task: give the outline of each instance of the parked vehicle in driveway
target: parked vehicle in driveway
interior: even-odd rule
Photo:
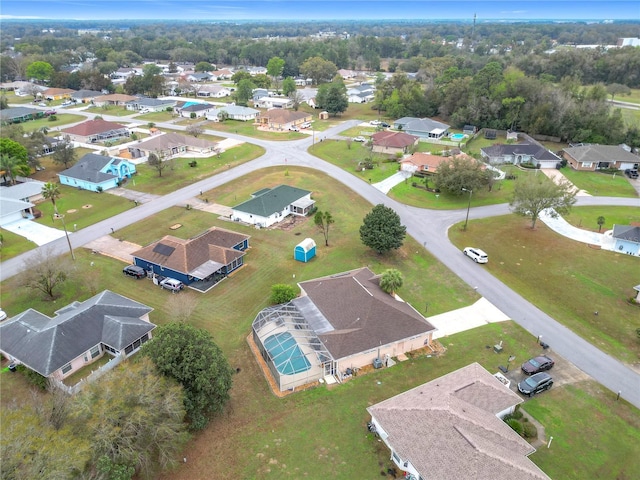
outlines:
[[[369,122],[371,126],[372,125],[375,126],[380,125],[381,122],[378,120],[373,120]]]
[[[528,375],[532,375],[537,373],[551,369],[554,365],[554,360],[544,354],[528,360],[522,364],[521,368],[524,373]]]
[[[549,389],[553,386],[553,379],[547,372],[541,372],[526,378],[518,384],[518,390],[523,394],[529,396],[533,396],[533,395]]]
[[[391,126],[391,125],[385,122],[381,122],[379,125],[381,126],[379,127],[386,128],[390,128]]]
[[[179,280],[168,277],[160,281],[160,287],[171,291],[175,294],[184,288],[184,284]]]
[[[352,139],[356,142],[362,143],[366,142],[366,138],[362,136],[357,136]]]
[[[292,131],[299,132],[299,130],[300,130],[298,126],[293,125],[289,127],[289,130]]]
[[[464,256],[465,255],[472,259],[477,263],[488,263],[488,256],[483,250],[473,247],[467,247],[463,249]]]
[[[134,277],[138,279],[145,278],[146,276],[146,272],[142,267],[135,265],[128,265],[123,268],[123,273],[126,275]]]
[[[626,169],[625,171],[625,175],[632,179],[637,179],[639,175],[638,171],[636,170],[630,169]]]
[[[0,310],[0,321],[2,321],[6,319],[7,317],[6,311],[5,313],[1,308]]]

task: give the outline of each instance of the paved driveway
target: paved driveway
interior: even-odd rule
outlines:
[[[56,240],[65,236],[64,231],[49,227],[27,219],[23,219],[3,226],[3,228],[16,234],[24,237],[40,246],[41,246]],[[73,225],[70,225],[71,229],[73,230]],[[73,232],[69,232],[70,236]]]

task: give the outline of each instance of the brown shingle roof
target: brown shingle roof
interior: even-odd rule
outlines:
[[[43,96],[52,95],[61,95],[75,93],[76,91],[72,89],[62,88],[55,88],[51,87],[53,88],[49,88],[42,92]]]
[[[495,415],[523,401],[521,399],[476,362],[463,368],[372,406],[367,409],[372,416],[388,436],[386,440],[403,460],[408,460],[424,478],[451,479],[472,478],[476,480],[549,479],[547,475],[526,457],[536,450]]]
[[[131,101],[138,100],[138,97],[133,96],[124,94],[110,94],[101,96],[94,98],[94,102],[98,103],[105,102],[126,102]]]
[[[61,130],[65,133],[81,136],[88,136],[126,128],[124,125],[99,119],[89,120],[78,125]]]
[[[207,262],[212,261],[225,265],[231,263],[234,259],[242,257],[245,253],[231,248],[250,237],[246,235],[218,228],[213,227],[200,235],[190,239],[182,239],[169,235],[132,253],[133,256],[149,262],[158,265],[183,273],[188,274]],[[161,244],[171,248],[155,248]]]
[[[471,159],[473,158],[463,153],[450,157],[446,157],[419,152],[417,152],[402,160],[401,163],[410,163],[425,170],[425,171],[434,172],[441,163],[449,161],[457,157]]]
[[[190,146],[200,148],[212,148],[217,144],[209,140],[184,135],[177,133],[171,132],[165,134],[154,136],[140,143],[134,146],[142,150],[163,150],[175,147]]]
[[[260,118],[268,118],[270,123],[284,124],[304,119],[310,116],[310,114],[303,112],[299,112],[283,109],[271,109],[267,111],[260,114]]]
[[[372,137],[373,145],[394,148],[403,148],[414,144],[419,137],[401,132],[385,131],[373,133]]]
[[[300,283],[300,287],[331,325],[333,330],[318,336],[336,360],[342,358],[434,330],[436,329],[410,305],[391,296],[380,289],[378,282],[379,277],[366,267],[341,274]]]

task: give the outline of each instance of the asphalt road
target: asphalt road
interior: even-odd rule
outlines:
[[[358,124],[358,121],[349,121],[309,138],[291,142],[267,141],[213,131],[207,133],[250,142],[264,147],[266,152],[262,157],[193,184],[77,232],[71,236],[72,245],[76,248],[107,234],[132,224],[174,205],[186,202],[200,192],[212,189],[259,169],[272,166],[295,165],[321,170],[367,200],[373,205],[382,203],[394,209],[399,215],[409,234],[458,276],[535,337],[541,336],[555,351],[606,387],[640,409],[640,374],[603,352],[556,321],[491,275],[481,266],[470,261],[448,240],[447,233],[450,226],[465,219],[467,210],[439,211],[422,209],[398,203],[367,183],[339,168],[307,153],[312,143],[337,136],[340,132]],[[24,268],[24,262],[42,250],[49,255],[58,255],[69,252],[65,237],[55,241],[2,263],[0,267],[0,282],[17,274]],[[590,197],[579,197],[577,205],[640,206],[640,200],[636,198]],[[475,219],[510,213],[508,206],[503,204],[470,209],[469,219]],[[180,126],[159,123],[158,126],[182,130]],[[104,116],[105,120],[122,122],[123,118]]]

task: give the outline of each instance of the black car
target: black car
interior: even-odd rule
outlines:
[[[544,372],[541,372],[526,378],[518,384],[518,390],[523,394],[528,396],[532,396],[538,393],[549,389],[553,385],[553,381],[552,377],[548,374]]]
[[[625,175],[632,179],[637,179],[639,175],[638,171],[633,169],[626,169],[625,171]]]
[[[385,128],[390,128],[391,125],[385,122],[381,122],[379,125],[380,127]]]
[[[554,365],[554,361],[549,357],[545,355],[541,355],[531,359],[522,364],[521,368],[524,373],[528,375],[532,375],[537,373],[551,369]]]
[[[137,279],[145,278],[146,276],[146,272],[143,268],[136,265],[127,265],[127,266],[123,268],[123,273],[130,276],[134,277]]]

